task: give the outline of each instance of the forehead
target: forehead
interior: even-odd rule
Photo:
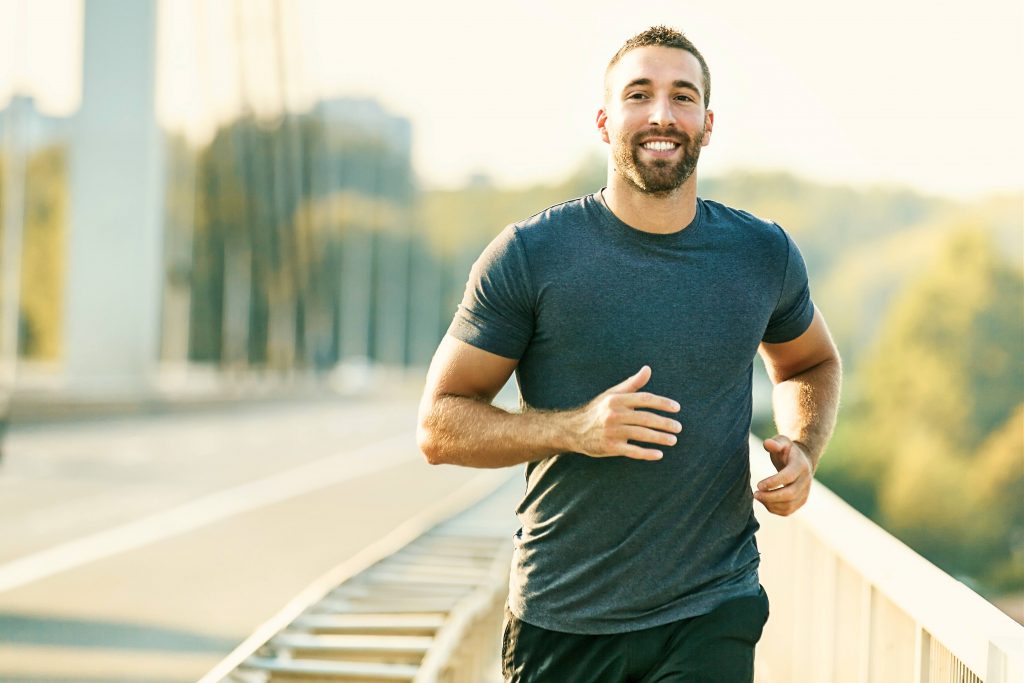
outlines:
[[[637,79],[649,79],[655,84],[669,84],[678,80],[688,81],[698,86],[703,96],[703,75],[700,63],[690,52],[677,48],[658,46],[648,46],[633,49],[623,55],[607,74],[607,85],[611,91],[616,92]]]

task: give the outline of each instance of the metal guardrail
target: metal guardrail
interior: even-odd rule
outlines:
[[[486,473],[446,501],[404,525],[374,547],[329,573],[288,605],[203,678],[199,683],[365,683],[389,681],[396,683],[475,683],[496,676],[501,623],[507,592],[512,533],[516,530],[514,507],[523,486],[519,469]]]

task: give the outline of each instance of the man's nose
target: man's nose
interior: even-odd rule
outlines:
[[[649,123],[653,125],[663,126],[674,125],[675,121],[670,102],[666,99],[661,98],[657,98],[653,100],[649,117]]]

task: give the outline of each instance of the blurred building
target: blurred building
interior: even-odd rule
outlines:
[[[68,143],[71,133],[70,118],[49,116],[39,111],[32,96],[17,94],[10,99],[5,107],[0,110],[0,141],[7,136],[13,110],[18,109],[22,113],[17,134],[24,149],[31,150],[57,145],[64,145]]]
[[[373,99],[363,98],[336,97],[318,102],[315,106],[313,114],[325,123],[327,139],[335,144],[343,143],[349,133],[354,130],[359,131],[362,136],[373,135],[387,141],[396,156],[396,161],[406,168],[411,168],[412,136],[412,124],[407,118],[391,114]]]
[[[287,52],[300,40],[280,19],[286,5],[273,3],[259,13],[243,2],[231,5],[237,21],[221,25],[205,14],[194,16],[192,39],[216,41],[221,51],[199,49],[192,92],[207,92],[217,85],[203,80],[233,64],[239,100],[234,115],[220,118],[211,136],[200,140],[164,128],[157,119],[157,2],[132,0],[90,0],[85,3],[81,109],[69,120],[39,115],[30,98],[17,94],[0,121],[5,161],[16,151],[25,162],[21,171],[7,163],[0,171],[23,188],[6,194],[20,197],[28,211],[6,211],[5,233],[38,242],[39,220],[47,224],[49,243],[36,247],[30,268],[14,257],[21,285],[19,314],[6,318],[23,340],[20,355],[56,366],[63,390],[85,394],[134,394],[151,390],[171,369],[181,374],[203,369],[222,375],[319,373],[426,362],[443,329],[439,305],[442,263],[416,229],[416,184],[411,162],[412,124],[368,99],[338,97],[298,107],[286,95],[305,78]],[[51,175],[30,170],[40,151],[59,149]],[[51,280],[45,297],[27,312],[25,299],[44,290],[46,276]],[[37,210],[43,188],[51,210]],[[251,83],[268,82],[275,87],[259,92]]]

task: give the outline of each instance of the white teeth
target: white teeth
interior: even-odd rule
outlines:
[[[676,143],[668,141],[653,141],[642,144],[644,148],[654,151],[668,151],[673,149],[677,146]]]

